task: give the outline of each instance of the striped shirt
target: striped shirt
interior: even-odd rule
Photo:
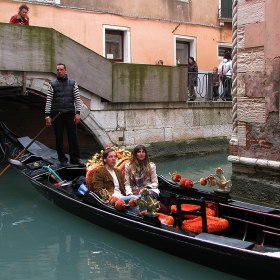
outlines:
[[[78,85],[75,81],[75,83],[73,88],[74,100],[75,112],[76,114],[80,114],[82,106],[80,98],[79,90]],[[49,85],[47,95],[45,110],[45,115],[48,116],[51,114],[52,103],[53,97],[53,89],[51,85],[51,83],[49,83]]]

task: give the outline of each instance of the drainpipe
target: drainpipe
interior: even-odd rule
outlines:
[[[205,97],[205,101],[212,101],[212,90],[213,84],[212,86],[213,79],[213,75],[212,73],[208,73],[207,77],[206,75],[207,79],[207,91]]]
[[[26,88],[26,72],[22,72],[22,93],[25,95],[27,93]]]

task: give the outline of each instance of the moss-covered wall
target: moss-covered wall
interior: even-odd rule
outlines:
[[[65,63],[69,76],[78,82],[79,86],[111,102],[171,102],[186,101],[187,91],[187,67],[177,67],[139,64],[112,63],[103,57],[76,42],[51,28],[15,25],[0,23],[1,41],[0,52],[1,50],[0,71],[11,71],[40,72],[56,73],[56,63]]]
[[[4,23],[0,23],[0,32],[1,36],[0,53],[1,57],[0,62],[0,71],[14,71],[37,72],[40,78],[40,72],[49,73],[56,73],[56,63],[65,63],[69,77],[74,79],[78,82],[79,86],[87,90],[107,99],[111,98],[112,86],[112,63],[103,57],[51,28],[47,28],[34,26],[24,26]]]
[[[53,43],[53,31],[52,29],[33,26],[31,27],[1,23],[0,24],[1,43],[0,47],[1,55],[0,66],[0,70],[21,71],[29,71],[50,72],[54,70],[53,65],[53,53],[54,51],[52,41]]]
[[[182,67],[160,66],[155,65],[133,64],[113,64],[113,83],[112,102],[167,102],[186,101],[187,95],[187,67]]]

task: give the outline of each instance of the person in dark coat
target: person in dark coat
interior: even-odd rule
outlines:
[[[188,86],[190,98],[190,99],[188,100],[193,101],[196,99],[196,93],[194,89],[195,86],[197,86],[197,82],[198,70],[197,64],[194,59],[193,57],[189,57],[188,62]]]
[[[53,122],[56,139],[56,148],[59,161],[63,167],[67,166],[68,159],[65,154],[63,136],[64,128],[66,128],[68,138],[69,148],[70,163],[82,167],[86,166],[84,162],[79,159],[79,149],[77,135],[77,125],[80,121],[80,112],[82,107],[80,99],[79,89],[75,80],[68,78],[66,67],[66,65],[62,63],[57,63],[57,78],[49,83],[45,109],[45,115],[46,125],[48,126],[52,125],[52,119],[56,114],[61,113],[58,118]]]

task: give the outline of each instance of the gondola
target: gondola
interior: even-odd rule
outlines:
[[[280,273],[278,266],[280,259],[280,210],[275,208],[252,204],[232,199],[228,192],[213,192],[191,188],[184,188],[161,175],[158,175],[162,201],[169,209],[176,208],[177,212],[171,211],[171,215],[174,224],[167,224],[159,218],[159,214],[150,215],[149,213],[138,215],[132,212],[126,207],[121,210],[116,209],[112,204],[106,203],[93,192],[87,191],[81,193],[74,183],[76,179],[86,175],[86,169],[73,165],[61,167],[55,151],[49,148],[38,141],[34,141],[28,137],[19,137],[9,130],[0,119],[0,140],[1,148],[9,164],[13,165],[35,188],[40,194],[52,203],[71,213],[108,230],[159,250],[196,263],[230,274],[247,279],[279,279]],[[229,223],[226,227],[216,231],[209,230],[209,223],[211,217],[207,213],[208,205],[215,213],[215,219],[220,219]],[[192,231],[184,226],[200,218],[201,232]],[[197,205],[195,209],[184,209],[182,205]],[[17,158],[23,149],[21,156]]]

